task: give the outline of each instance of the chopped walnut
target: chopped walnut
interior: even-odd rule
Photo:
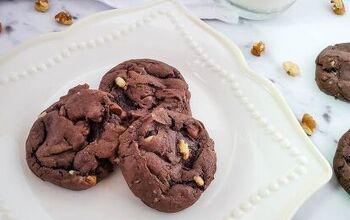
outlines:
[[[333,10],[335,14],[339,15],[343,15],[345,12],[345,6],[343,0],[331,0],[332,6],[332,10]]]
[[[194,178],[193,178],[197,185],[201,187],[202,186],[204,186],[204,179],[203,181],[202,177],[198,176],[194,176]]]
[[[35,0],[34,4],[34,8],[39,12],[46,12],[49,8],[49,4],[48,0]]]
[[[181,139],[178,144],[178,148],[180,153],[181,154],[183,159],[186,160],[188,159],[190,155],[190,151],[187,143],[182,139]]]
[[[87,176],[86,178],[85,176],[85,180],[88,184],[92,185],[96,185],[97,180],[96,176]]]
[[[283,67],[287,74],[291,76],[296,76],[300,74],[300,70],[298,65],[290,61],[285,61],[287,62],[283,62]]]
[[[252,48],[251,49],[251,53],[255,56],[261,56],[262,54],[265,50],[265,44],[261,41],[258,42],[253,44]]]
[[[198,138],[199,132],[199,128],[195,125],[191,124],[186,127],[188,133],[191,138],[196,139]]]
[[[117,86],[124,89],[125,91],[127,88],[127,84],[125,80],[121,77],[117,77],[115,80],[115,82]]]
[[[65,25],[71,25],[73,23],[73,19],[69,12],[65,12],[63,11],[56,14],[55,19],[58,23]]]
[[[312,116],[311,115],[306,113],[306,114],[303,115],[301,123],[302,128],[303,128],[307,135],[311,136],[314,132],[316,127],[316,123]]]

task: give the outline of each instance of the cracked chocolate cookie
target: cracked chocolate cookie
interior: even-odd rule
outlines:
[[[319,54],[316,60],[316,80],[317,84],[321,91],[325,92],[326,94],[331,95],[338,99],[345,101],[350,101],[350,43],[342,43],[327,47]]]
[[[134,194],[150,207],[163,212],[175,212],[180,211],[192,205],[198,200],[200,196],[207,188],[213,179],[216,171],[216,155],[214,149],[214,141],[209,137],[205,128],[201,122],[187,115],[176,112],[163,109],[157,109],[151,113],[140,118],[130,125],[124,134],[120,136],[119,157],[119,166],[128,185]]]
[[[88,85],[84,84],[76,87],[70,90],[66,96],[61,97],[59,101],[55,103],[43,112],[33,124],[26,142],[26,157],[27,163],[32,172],[44,181],[48,181],[59,186],[73,190],[83,190],[93,186],[107,176],[113,169],[112,161],[117,153],[117,147],[119,143],[119,135],[126,130],[122,122],[126,116],[126,112],[114,102],[111,101],[112,96],[110,94],[96,90],[90,90]]]
[[[146,114],[157,108],[163,108],[179,112],[185,114],[191,114],[190,105],[189,106],[190,93],[188,89],[188,86],[183,77],[177,69],[159,61],[148,59],[136,59],[123,62],[106,73],[103,77],[100,83],[99,89],[103,91],[111,93],[114,97],[115,101],[120,104],[122,108],[129,112],[135,118]]]
[[[350,130],[348,130],[341,138],[338,143],[338,147],[335,154],[333,161],[333,168],[336,176],[341,186],[350,194]]]

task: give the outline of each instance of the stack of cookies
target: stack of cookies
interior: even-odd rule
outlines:
[[[105,74],[100,83],[99,90],[89,89],[88,85],[79,85],[69,90],[68,94],[62,97],[55,103],[41,113],[31,128],[26,144],[26,154],[27,164],[34,174],[43,180],[71,190],[83,190],[94,186],[108,176],[116,167],[120,167],[125,180],[132,192],[148,206],[163,212],[176,212],[184,209],[195,203],[210,184],[216,171],[216,155],[214,149],[214,142],[209,136],[203,124],[191,116],[191,111],[189,102],[190,96],[188,85],[178,70],[160,61],[144,59],[126,61],[118,65]]]

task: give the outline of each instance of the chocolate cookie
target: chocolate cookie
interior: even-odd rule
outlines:
[[[110,94],[96,90],[90,90],[88,85],[85,84],[71,89],[66,96],[61,97],[59,101],[55,103],[41,114],[35,122],[31,129],[26,142],[26,157],[27,163],[32,172],[41,179],[72,190],[83,190],[91,187],[104,178],[113,170],[113,165],[111,161],[117,153],[117,147],[119,143],[119,135],[125,131],[122,119],[126,117],[126,113],[115,103],[111,101],[112,96]]]
[[[350,101],[350,43],[345,43],[339,44],[325,48],[318,56],[316,60],[316,81],[318,86],[321,90],[327,94],[331,95],[338,99],[345,101]]]
[[[214,142],[209,136],[202,123],[188,115],[183,114],[163,109],[158,109],[153,112],[143,117],[132,123],[125,133],[120,136],[119,157],[119,164],[125,179],[132,192],[144,202],[148,206],[163,212],[176,212],[184,209],[195,203],[206,189],[214,178],[214,174],[216,171],[216,155],[214,149]]]
[[[177,69],[159,61],[147,59],[136,59],[124,62],[116,66],[104,75],[100,83],[99,89],[103,91],[111,93],[114,97],[116,102],[120,104],[122,108],[130,113],[137,118],[148,113],[157,108],[164,108],[186,114],[191,114],[190,105],[189,106],[190,93],[188,89],[188,86],[183,77]]]
[[[348,130],[341,138],[338,143],[338,147],[333,160],[333,168],[336,176],[341,186],[350,194],[350,130]]]

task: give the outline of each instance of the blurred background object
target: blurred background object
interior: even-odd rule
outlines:
[[[295,1],[296,0],[224,0],[234,7],[234,11],[241,17],[256,20],[262,20],[270,18],[282,12],[291,6]]]
[[[179,0],[185,6],[192,12],[199,17],[204,20],[220,20],[225,22],[234,24],[238,22],[238,15],[236,10],[229,4],[220,0]],[[139,4],[144,3],[149,1],[146,0],[96,0],[106,4],[114,8],[121,8],[128,7]]]

